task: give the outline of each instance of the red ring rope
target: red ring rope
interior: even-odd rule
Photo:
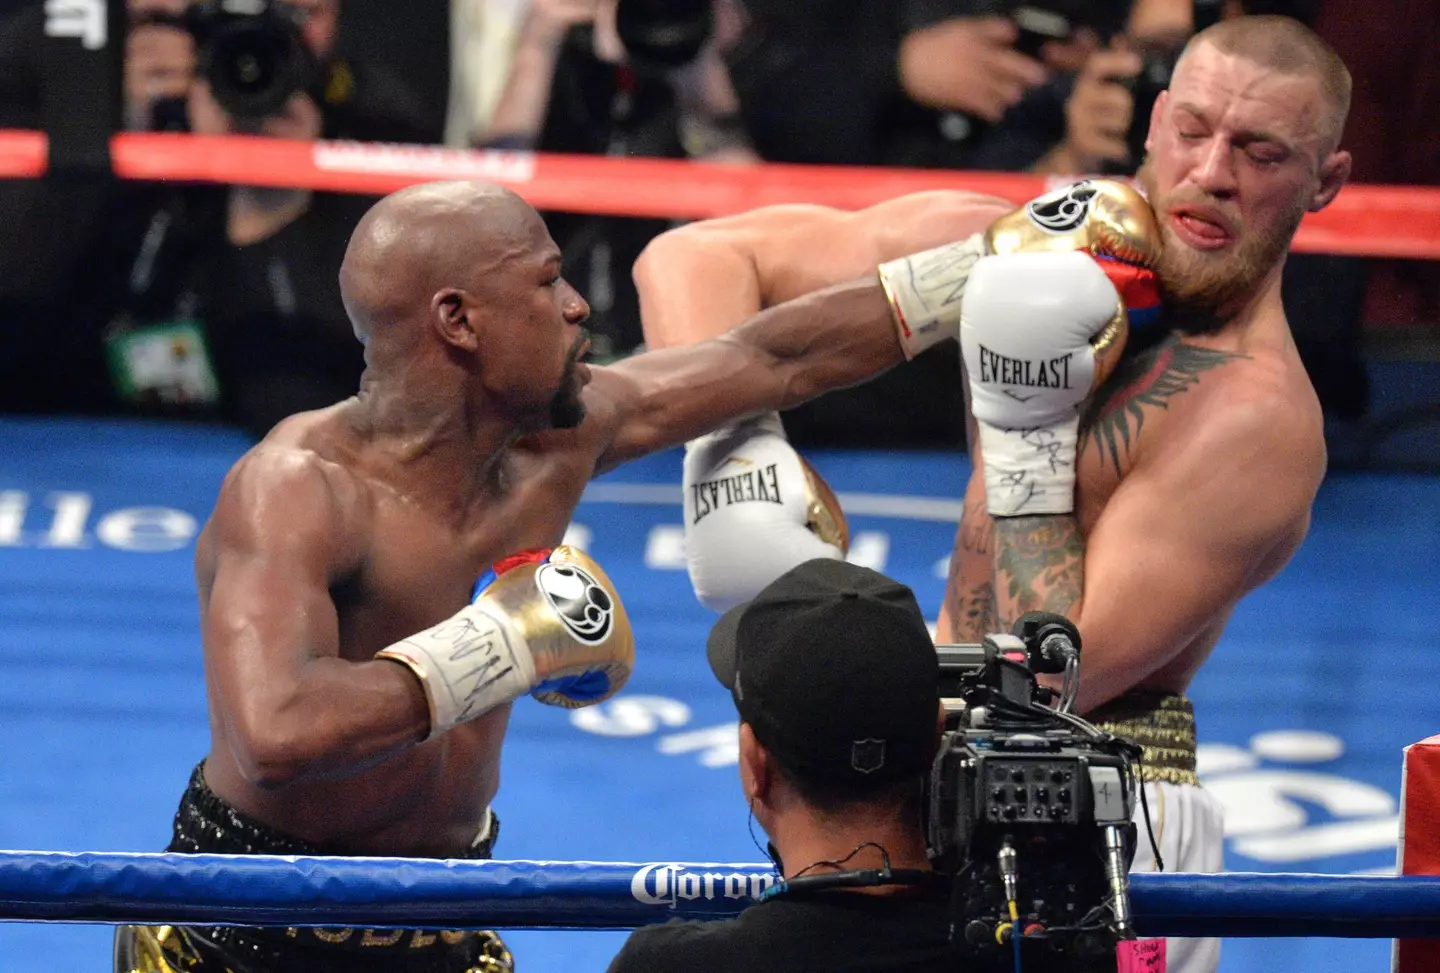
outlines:
[[[1036,196],[1057,180],[1033,174],[771,164],[724,166],[677,160],[484,151],[347,142],[305,142],[253,137],[123,133],[112,139],[113,168],[119,177],[143,180],[176,180],[307,188],[324,191],[382,194],[420,182],[441,179],[479,179],[510,186],[538,209],[602,215],[694,219],[727,215],[775,203],[813,203],[853,210],[912,192],[930,189],[969,189],[1001,196],[1018,204]],[[1329,208],[1306,217],[1295,239],[1294,250],[1371,257],[1440,259],[1440,188],[1356,184],[1347,186]],[[34,178],[47,170],[47,140],[40,132],[0,130],[0,178]]]

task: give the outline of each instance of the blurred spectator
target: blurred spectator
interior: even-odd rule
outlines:
[[[7,381],[0,382],[0,406],[11,409],[70,410],[124,409],[140,413],[229,418],[258,433],[293,411],[322,406],[354,393],[364,363],[339,298],[336,273],[351,229],[373,198],[261,187],[122,183],[100,177],[49,179],[27,184],[28,198],[0,197],[0,211],[37,229],[46,219],[69,228],[60,243],[38,255],[11,244],[0,255],[0,311],[13,325],[7,333]],[[128,39],[125,96],[128,127],[219,134],[234,132],[294,139],[326,137],[421,141],[439,140],[439,125],[426,128],[403,85],[336,52],[339,9],[336,0],[296,0],[286,5],[317,68],[310,84],[292,92],[281,108],[259,117],[234,114],[222,107],[197,64],[197,47],[176,19],[184,0],[130,0],[134,26]],[[61,345],[54,336],[62,321],[71,338]]]
[[[480,134],[489,131],[495,107],[510,75],[521,29],[527,16],[528,0],[450,0],[450,68],[445,143],[451,147],[468,148]]]
[[[906,103],[897,73],[899,33],[896,0],[745,0],[746,25],[737,43],[727,51],[726,60],[740,106],[741,117],[759,155],[770,161],[823,164],[878,164],[883,161],[893,130],[907,122]]]
[[[711,162],[758,162],[738,117],[738,103],[720,55],[739,33],[740,15],[736,0],[531,0],[517,36],[509,75],[484,132],[477,133],[475,143],[491,147],[581,154],[687,158]],[[641,342],[638,302],[630,278],[630,268],[648,241],[671,224],[667,220],[606,218],[547,212],[546,222],[565,255],[568,277],[576,282],[590,302],[596,355],[626,354]]]
[[[1313,27],[1343,56],[1352,74],[1354,87],[1345,143],[1355,160],[1352,179],[1358,182],[1440,186],[1440,57],[1440,25],[1434,0],[1389,0],[1379,8],[1338,0],[1321,0]],[[1440,260],[1387,261],[1367,261],[1366,320],[1384,326],[1440,326]]]

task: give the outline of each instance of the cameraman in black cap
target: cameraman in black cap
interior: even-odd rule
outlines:
[[[764,971],[777,970],[954,971],[955,959],[948,942],[948,885],[930,868],[921,816],[922,790],[938,748],[943,717],[936,650],[911,589],[868,569],[842,561],[818,559],[801,564],[722,617],[708,639],[708,659],[718,679],[731,690],[740,718],[739,759],[742,788],[751,811],[771,840],[770,852],[784,880],[737,918],[723,921],[676,921],[639,929],[610,965],[610,973],[688,969]]]

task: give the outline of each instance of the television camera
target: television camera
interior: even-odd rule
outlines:
[[[946,723],[926,798],[927,842],[935,869],[950,878],[952,894],[951,941],[970,969],[1024,969],[1027,973],[1115,971],[1117,943],[1134,937],[1126,876],[1135,850],[1134,802],[1145,799],[1136,769],[1141,747],[1098,729],[1071,712],[1078,687],[1080,637],[1075,627],[1061,615],[1033,612],[1020,617],[1011,634],[988,635],[981,644],[938,645]],[[1036,675],[1060,675],[1060,691],[1041,685]]]

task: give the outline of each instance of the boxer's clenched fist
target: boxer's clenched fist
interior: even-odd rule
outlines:
[[[1109,180],[1088,180],[1045,195],[1004,216],[983,231],[963,240],[882,264],[879,273],[905,353],[910,358],[940,341],[959,336],[960,306],[976,263],[987,255],[1049,251],[1081,251],[1115,260],[1106,270],[1114,274],[1131,310],[1158,307],[1158,288],[1152,273],[1136,274],[1135,268],[1153,268],[1162,252],[1161,235],[1152,210],[1141,194],[1125,183]]]
[[[989,512],[994,516],[1066,513],[1072,511],[1080,406],[1112,369],[1126,338],[1127,319],[1121,298],[1100,260],[1083,251],[1004,254],[985,257],[976,264],[964,298],[960,327],[963,359],[971,389],[971,412],[978,424]]]
[[[472,602],[449,619],[380,651],[377,655],[409,666],[423,685],[431,713],[431,737],[529,693],[545,704],[574,708],[596,704],[618,692],[628,680],[634,661],[633,635],[627,615],[613,586],[599,565],[578,549],[563,546],[509,559],[478,580]]]

